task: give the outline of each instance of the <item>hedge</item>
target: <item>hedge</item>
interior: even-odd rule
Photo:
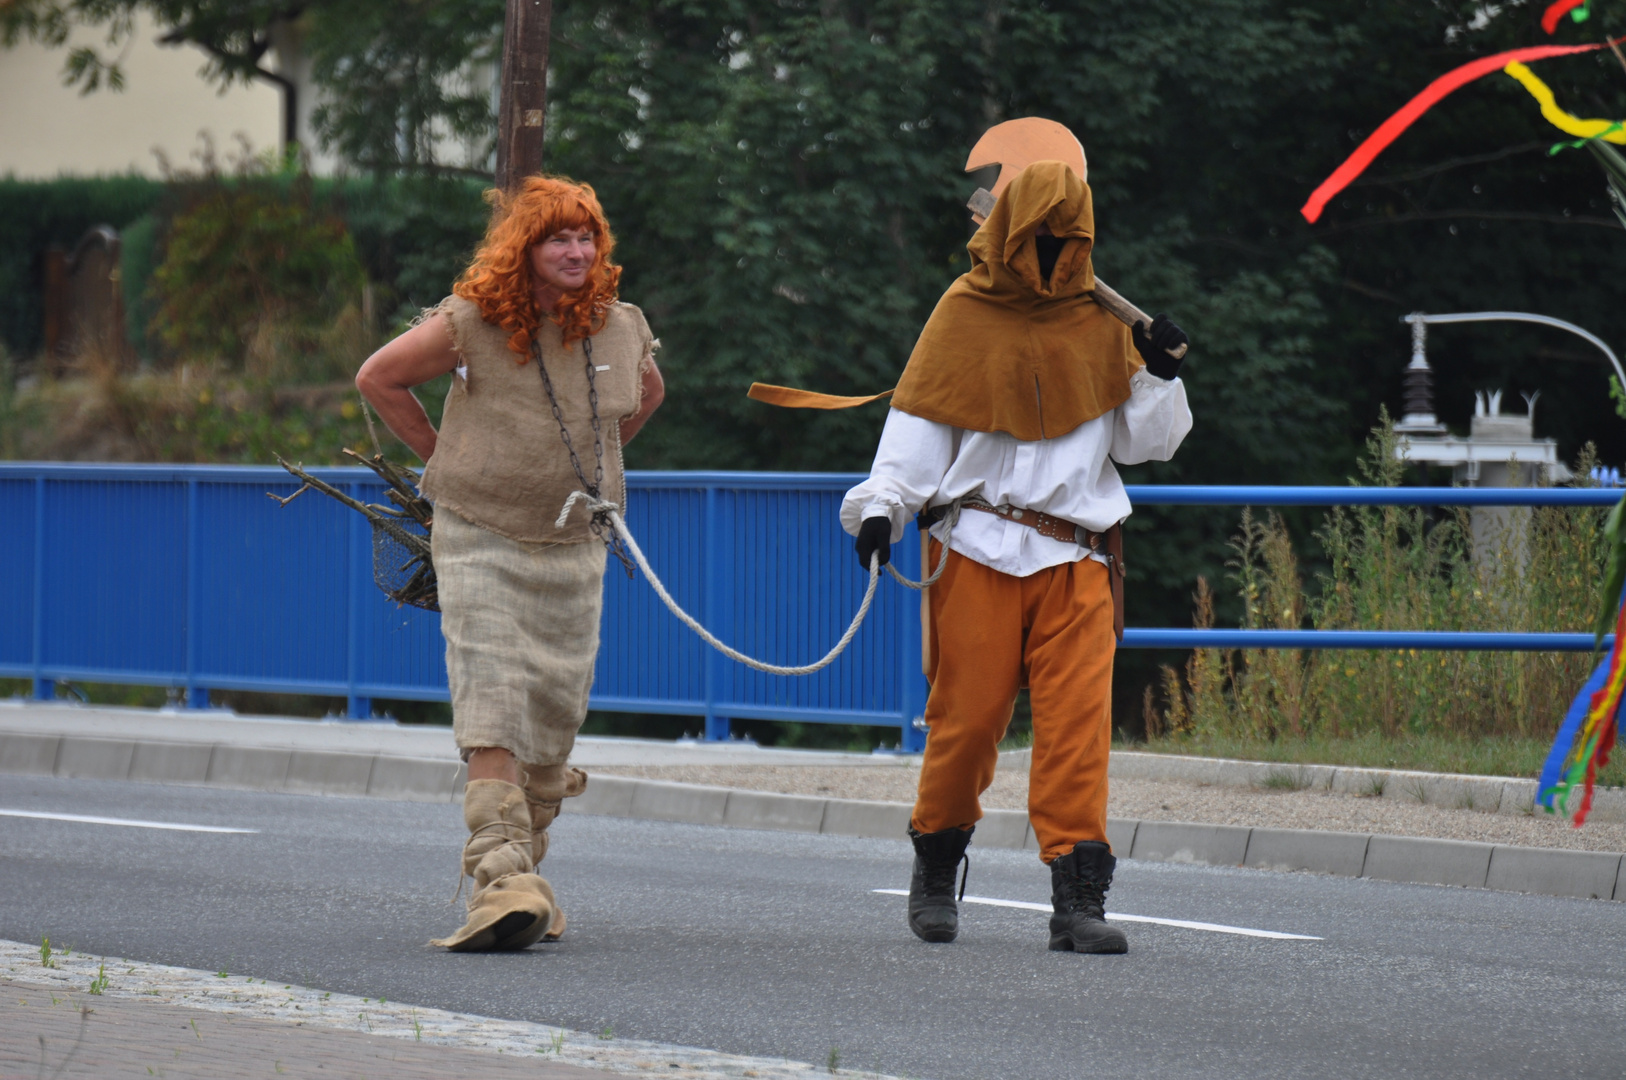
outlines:
[[[143,356],[149,355],[146,329],[153,307],[146,295],[147,282],[161,255],[167,217],[180,205],[188,180],[162,182],[135,176],[30,181],[0,179],[0,343],[16,357],[32,357],[42,346],[42,254],[52,243],[71,249],[90,227],[107,224],[119,230],[125,241],[121,267],[131,340]],[[444,297],[481,236],[489,212],[480,194],[487,185],[471,179],[407,178],[323,178],[315,181],[316,198],[331,202],[349,227],[370,280],[382,289],[397,316],[434,303]],[[288,185],[293,177],[273,176],[225,181]]]

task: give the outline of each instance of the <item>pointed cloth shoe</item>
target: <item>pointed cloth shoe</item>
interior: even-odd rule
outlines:
[[[462,854],[462,872],[475,880],[465,925],[449,937],[430,942],[454,951],[516,950],[528,947],[563,920],[550,885],[533,871],[532,820],[525,790],[501,780],[478,780],[467,783],[464,799],[465,820],[471,834]]]

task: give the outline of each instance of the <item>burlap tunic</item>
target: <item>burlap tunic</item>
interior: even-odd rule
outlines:
[[[457,744],[464,753],[483,747],[505,747],[527,766],[563,764],[586,712],[599,636],[605,550],[588,529],[589,514],[578,504],[563,529],[554,523],[569,494],[580,488],[533,359],[523,365],[507,346],[508,332],[484,321],[474,303],[454,296],[434,310],[447,318],[462,363],[449,389],[435,453],[425,469],[421,491],[437,505],[432,538]],[[603,497],[624,504],[624,482],[618,423],[640,408],[642,377],[657,346],[638,308],[617,303],[591,344],[604,454]],[[587,479],[593,479],[594,459],[585,349],[580,341],[565,349],[559,327],[545,320],[539,334],[541,355]]]

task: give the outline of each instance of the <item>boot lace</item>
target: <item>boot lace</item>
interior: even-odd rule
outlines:
[[[955,895],[955,872],[963,866],[957,896],[957,900],[963,900],[969,871],[969,853],[952,862],[943,862],[922,860],[922,881],[923,891],[926,896]]]
[[[1063,893],[1066,904],[1073,912],[1105,921],[1105,895],[1111,886],[1106,883],[1088,881],[1077,875],[1066,875]]]

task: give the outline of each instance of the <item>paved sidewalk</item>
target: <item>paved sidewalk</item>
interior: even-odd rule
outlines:
[[[449,1077],[545,1080],[605,1080],[605,1072],[565,1064],[485,1053],[362,1033],[258,1020],[170,1005],[84,993],[61,993],[33,984],[0,979],[0,1077],[56,1077],[95,1080],[154,1076],[190,1080],[244,1080],[275,1077],[357,1080],[444,1080]]]
[[[70,952],[54,954],[50,968],[42,965],[38,946],[0,939],[0,1080],[59,1076],[78,1078],[167,1077],[191,1080],[228,1080],[280,1076],[353,1080],[442,1080],[448,1078],[563,1080],[672,1077],[694,1080],[818,1080],[827,1070],[809,1063],[618,1037],[609,1029],[596,1034],[525,1021],[500,1019],[332,992],[246,976]],[[868,1071],[841,1070],[854,1080],[894,1080]],[[105,979],[98,994],[88,992],[94,982]]]

